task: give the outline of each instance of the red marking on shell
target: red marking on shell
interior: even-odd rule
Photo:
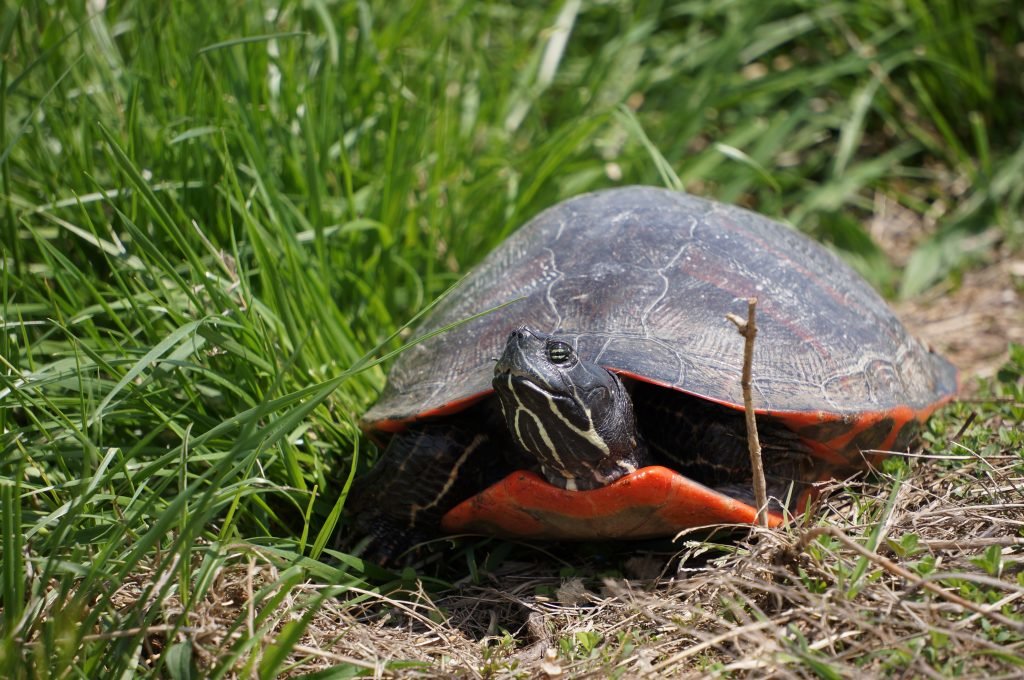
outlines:
[[[411,417],[402,419],[386,419],[368,423],[362,421],[361,428],[371,434],[375,432],[397,433],[407,429],[412,423],[423,420],[455,414],[463,410],[492,393],[493,389],[460,399],[454,400],[439,407]]]

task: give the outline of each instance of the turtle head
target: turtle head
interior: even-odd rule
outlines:
[[[511,332],[502,355],[496,363],[493,381],[509,431],[522,449],[536,458],[545,477],[554,485],[571,490],[593,489],[610,483],[642,466],[647,453],[636,431],[632,402],[626,388],[617,376],[599,365],[581,359],[568,339],[538,332],[524,326]]]

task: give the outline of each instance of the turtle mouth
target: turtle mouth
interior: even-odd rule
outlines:
[[[517,409],[522,409],[530,413],[535,418],[539,417],[536,411],[537,403],[548,404],[550,408],[554,408],[554,403],[560,399],[550,385],[538,379],[538,376],[520,370],[512,369],[495,374],[492,384],[501,396],[501,400],[504,406],[507,400],[514,400]],[[524,401],[530,403],[531,407],[525,406]]]
[[[546,394],[550,394],[550,386],[544,382],[540,381],[536,375],[514,368],[498,373],[496,372],[494,379],[495,382],[499,381],[504,384],[509,385],[514,389],[525,388]]]
[[[494,374],[494,378],[511,376],[517,378],[523,377],[527,378],[532,377],[536,379],[537,373],[530,365],[522,360],[515,360],[504,356],[499,358],[495,365]]]

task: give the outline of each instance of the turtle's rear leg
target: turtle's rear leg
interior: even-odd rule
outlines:
[[[703,429],[704,435],[690,445],[712,455],[682,468],[683,473],[726,495],[756,507],[748,444],[744,426],[740,431],[716,422]],[[789,430],[779,425],[758,423],[769,511],[778,512],[785,510],[794,511],[807,488],[805,471],[811,460],[810,450]]]
[[[769,511],[779,512],[785,510],[796,511],[800,501],[808,487],[808,471],[813,458],[809,449],[792,431],[782,425],[758,419],[758,430]],[[753,488],[752,471],[744,422],[743,427],[731,436],[731,457],[740,462],[735,469],[742,469],[741,479],[723,482],[713,485],[716,490],[756,507]]]
[[[638,403],[637,416],[643,416],[641,433],[658,460],[688,477],[720,492],[754,506],[752,476],[744,413],[685,394],[641,383],[634,387],[634,401]],[[806,483],[812,459],[811,451],[795,432],[770,417],[758,416],[757,421],[770,510],[794,509],[807,487]]]
[[[414,545],[437,535],[441,518],[450,509],[508,472],[501,448],[491,430],[481,427],[481,420],[468,415],[417,424],[394,436],[370,473],[356,480],[347,508],[354,514],[357,535],[372,537],[364,556],[382,564],[391,562]]]

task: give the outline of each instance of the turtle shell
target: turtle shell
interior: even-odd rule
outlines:
[[[363,427],[371,432],[399,432],[415,421],[455,413],[490,394],[494,366],[511,329],[525,325],[558,335],[575,346],[577,354],[618,373],[742,411],[741,375],[744,343],[726,314],[745,316],[748,298],[757,298],[757,336],[751,370],[755,410],[794,431],[815,456],[804,483],[863,467],[867,450],[905,448],[933,410],[956,394],[958,374],[952,365],[911,336],[872,287],[830,251],[790,228],[744,209],[658,188],[630,187],[585,194],[544,211],[495,249],[425,319],[415,335],[426,338],[399,355],[380,400],[364,415]],[[709,523],[752,523],[755,511],[747,503],[704,486],[669,468],[654,466],[637,471],[605,487],[588,491],[563,491],[528,471],[515,472],[449,510],[440,524],[443,531],[545,538],[621,538],[663,535]],[[809,496],[807,490],[790,506],[799,509]],[[784,517],[773,513],[768,524],[777,525]]]
[[[658,188],[636,186],[584,194],[543,211],[494,250],[426,318],[415,334],[420,337],[456,325],[409,348],[396,361],[382,396],[362,419],[367,430],[399,431],[413,420],[450,413],[491,392],[493,368],[511,329],[526,324],[570,339],[578,353],[616,372],[675,389],[737,409],[743,408],[740,381],[743,343],[726,314],[745,315],[747,298],[757,298],[757,339],[753,356],[752,381],[756,411],[779,418],[811,445],[822,458],[840,465],[866,449],[904,447],[920,422],[958,390],[955,367],[910,335],[870,284],[834,254],[795,230],[744,209]]]

